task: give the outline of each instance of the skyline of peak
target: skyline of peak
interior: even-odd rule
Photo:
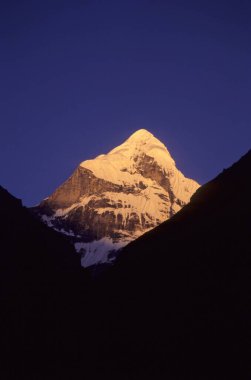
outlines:
[[[26,201],[25,196],[21,196],[11,189],[11,187],[2,182],[3,186],[10,189],[15,196],[23,200],[24,205],[31,206],[37,205],[40,200],[45,198],[52,192],[53,188],[60,185],[70,173],[70,169],[71,170],[84,163],[94,161],[98,158],[104,157],[111,154],[122,146],[130,146],[131,143],[131,149],[135,149],[134,147],[145,146],[145,149],[148,149],[153,142],[157,143],[156,145],[160,147],[169,155],[169,161],[172,165],[176,165],[177,160],[177,167],[189,177],[194,179],[197,182],[201,184],[205,183],[212,178],[208,177],[203,181],[201,181],[198,176],[192,174],[182,166],[179,161],[175,152],[171,154],[169,150],[170,147],[162,140],[155,136],[159,134],[155,132],[153,133],[148,130],[144,128],[140,128],[135,130],[134,132],[128,134],[127,138],[122,141],[116,138],[118,141],[114,145],[115,147],[110,150],[108,149],[106,153],[99,152],[97,151],[96,157],[94,152],[97,147],[95,143],[93,146],[93,153],[91,144],[88,146],[90,153],[88,158],[87,154],[84,158],[80,151],[80,159],[73,162],[73,163],[68,170],[68,174],[65,176],[61,176],[56,182],[55,179],[57,176],[57,170],[53,173],[51,172],[50,182],[46,184],[50,190],[45,192],[39,191],[41,195],[40,198],[33,198],[33,201]],[[69,165],[69,162],[65,159],[61,160],[62,170]],[[33,185],[36,186],[35,182],[31,182],[30,193],[34,196]],[[49,162],[46,162],[45,170],[49,170],[50,168]],[[43,188],[44,183],[40,182],[40,186],[39,190]],[[224,167],[220,167],[219,171],[223,170]],[[244,155],[247,152],[243,152]],[[175,157],[175,160],[172,158]]]
[[[143,128],[136,130],[135,132],[130,135],[129,139],[143,139],[148,138],[153,136],[153,134],[149,131]]]
[[[27,205],[35,204],[61,183],[83,159],[94,157],[103,152],[108,152],[132,134],[142,129],[150,132],[165,144],[182,172],[202,184],[208,181],[250,149],[251,133],[250,93],[251,61],[249,54],[251,3],[242,8],[237,1],[228,7],[224,3],[214,2],[210,5],[185,2],[169,5],[164,2],[143,2],[138,0],[123,2],[112,0],[98,5],[94,2],[63,1],[52,10],[50,2],[36,3],[32,7],[29,1],[22,3],[22,17],[20,17],[20,4],[4,3],[0,13],[2,33],[1,50],[4,59],[1,63],[0,113],[1,117],[0,162],[1,184]]]

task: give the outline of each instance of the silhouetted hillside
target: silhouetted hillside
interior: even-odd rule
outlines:
[[[5,366],[4,379],[88,379],[131,380],[160,379],[175,380],[184,379],[201,380],[250,379],[251,297],[250,199],[251,189],[251,151],[238,162],[196,192],[191,202],[171,219],[127,246],[114,267],[103,275],[91,282],[81,269],[75,251],[64,238],[33,218],[20,202],[1,189],[0,193],[1,269],[1,344],[4,349],[3,362]]]
[[[4,189],[0,187],[0,237],[1,321],[1,369],[4,379],[55,378],[51,377],[53,372],[58,372],[64,362],[66,367],[61,372],[65,373],[69,364],[73,366],[76,354],[72,347],[79,345],[81,338],[79,334],[80,318],[80,310],[84,302],[83,291],[86,275],[80,265],[80,259],[73,248],[66,239],[31,216],[28,210],[22,206],[21,202],[12,196]]]
[[[251,270],[251,205],[250,201],[251,189],[251,151],[238,162],[196,192],[190,203],[171,219],[143,236],[124,249],[120,259],[111,272],[103,279],[97,290],[101,299],[96,316],[100,315],[101,310],[106,310],[103,320],[104,343],[107,357],[111,358],[110,367],[124,368],[129,378],[144,378],[189,379],[207,379],[250,378],[251,286],[250,276]],[[107,368],[106,358],[102,365]],[[99,316],[96,321],[96,325],[100,324]]]

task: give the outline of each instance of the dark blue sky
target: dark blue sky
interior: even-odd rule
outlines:
[[[142,128],[148,129],[164,142],[184,174],[204,183],[237,159],[250,148],[251,134],[251,0],[226,1],[150,0],[33,0],[1,0],[0,12],[0,183],[28,205],[33,205],[48,195],[69,176],[79,162],[110,150],[136,130]]]

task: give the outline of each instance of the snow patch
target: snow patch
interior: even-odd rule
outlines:
[[[117,251],[128,244],[130,240],[126,241],[114,242],[111,238],[105,237],[104,238],[88,243],[83,243],[81,242],[75,243],[75,248],[78,252],[82,254],[81,261],[81,265],[84,267],[88,267],[94,265],[105,263],[111,263],[115,260],[115,256],[108,257],[112,252]]]
[[[41,218],[42,221],[49,227],[53,227],[53,223],[51,222],[55,219],[52,217],[50,217],[46,215],[42,215]]]

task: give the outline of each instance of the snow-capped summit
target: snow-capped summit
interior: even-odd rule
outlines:
[[[148,139],[154,137],[152,133],[145,129],[140,129],[136,131],[126,140],[138,140],[143,141]]]
[[[134,133],[123,143],[106,154],[100,155],[94,159],[83,161],[68,180],[57,189],[50,197],[43,201],[36,210],[47,224],[71,237],[75,244],[76,249],[82,254],[82,266],[88,266],[112,261],[116,255],[117,250],[170,217],[189,201],[191,196],[199,186],[195,181],[186,178],[176,167],[173,159],[164,144],[145,129],[140,129]]]
[[[135,144],[144,145],[147,143],[150,143],[159,145],[165,147],[163,143],[159,140],[150,132],[145,129],[140,129],[135,132],[126,140],[124,144],[128,142],[129,143]]]
[[[131,176],[136,174],[137,170],[134,168],[137,166],[136,162],[144,156],[152,157],[157,164],[165,171],[175,165],[174,161],[164,144],[154,137],[151,133],[144,129],[140,129],[134,133],[123,143],[109,152],[108,154],[103,154],[92,160],[83,161],[80,166],[90,170],[99,178],[121,184],[129,183],[133,183],[138,180],[138,176]],[[117,171],[121,172],[119,176]]]

